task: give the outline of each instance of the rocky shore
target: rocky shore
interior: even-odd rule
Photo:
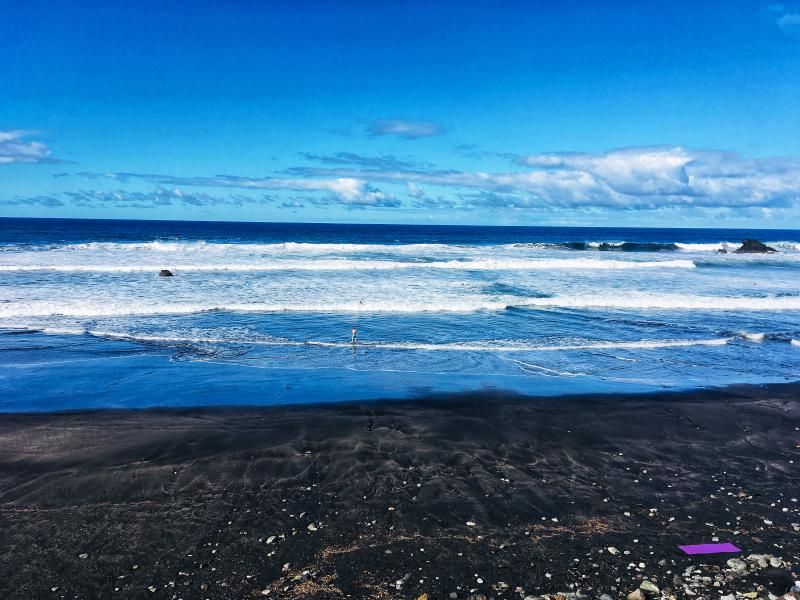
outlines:
[[[783,385],[622,397],[524,398],[491,392],[419,401],[261,409],[115,411],[4,416],[0,424],[0,520],[4,549],[0,567],[0,598],[165,598],[173,600],[266,598],[487,599],[764,599],[789,598],[800,574],[800,385]],[[678,545],[718,542],[735,543],[740,553],[687,556]]]

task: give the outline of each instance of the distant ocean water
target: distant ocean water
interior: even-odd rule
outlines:
[[[455,227],[0,219],[0,410],[42,410],[89,407],[300,402],[408,396],[428,392],[491,388],[548,394],[584,391],[630,391],[798,380],[800,372],[800,232],[772,230],[566,228],[546,227]],[[743,238],[757,238],[781,251],[770,255],[732,255]],[[359,329],[359,345],[350,344],[350,328]],[[158,277],[160,269],[172,270],[174,278]]]

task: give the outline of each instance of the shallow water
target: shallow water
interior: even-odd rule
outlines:
[[[299,402],[373,398],[490,387],[549,394],[583,391],[633,391],[797,380],[800,372],[800,231],[364,226],[44,220],[0,219],[0,409],[24,410],[114,406]],[[768,255],[719,254],[718,249],[734,250],[747,237],[762,239],[781,252]],[[349,344],[351,327],[359,329],[359,345]],[[158,277],[159,269],[171,269],[175,277]]]

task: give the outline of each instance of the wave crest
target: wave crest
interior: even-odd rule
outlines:
[[[489,258],[472,260],[419,261],[361,260],[337,259],[261,261],[242,263],[203,263],[199,264],[166,262],[159,264],[56,264],[0,265],[0,271],[15,272],[53,271],[60,272],[157,272],[165,268],[178,272],[200,272],[223,271],[248,272],[273,271],[369,271],[423,269],[468,270],[479,271],[575,269],[609,270],[675,268],[690,269],[696,266],[692,260],[630,261],[593,259],[538,259]]]
[[[0,318],[32,318],[58,316],[87,318],[138,315],[174,315],[218,311],[264,313],[462,313],[513,309],[529,310],[538,309],[580,309],[692,311],[800,311],[800,297],[722,297],[666,295],[637,295],[598,297],[583,295],[520,299],[515,302],[472,299],[437,301],[372,300],[363,302],[322,302],[305,304],[252,302],[248,303],[230,303],[209,301],[205,303],[184,303],[176,302],[144,303],[133,300],[128,302],[44,301],[9,302],[0,304]]]
[[[539,344],[534,341],[520,340],[492,340],[458,341],[446,343],[433,343],[413,341],[372,341],[360,342],[358,346],[376,349],[397,350],[490,352],[508,353],[623,349],[653,349],[698,346],[721,346],[730,342],[732,338],[728,337],[706,339],[653,339],[620,341],[588,340],[576,343],[556,344]],[[49,334],[62,335],[89,335],[102,338],[135,342],[173,344],[233,344],[263,346],[311,346],[325,348],[352,348],[352,343],[346,342],[307,340],[293,340],[253,334],[233,338],[216,336],[156,335],[73,328],[45,328],[37,331]]]

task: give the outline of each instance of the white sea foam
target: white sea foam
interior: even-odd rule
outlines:
[[[541,374],[546,376],[561,377],[569,377],[588,376],[589,374],[581,372],[577,372],[558,370],[549,368],[523,361],[511,359],[513,363],[518,365],[522,370]]]
[[[717,243],[674,243],[681,250],[691,252],[716,252],[723,249],[727,251],[729,250],[738,248],[741,245],[730,242],[719,242]]]
[[[108,255],[130,253],[143,254],[172,254],[181,255],[202,253],[209,255],[251,255],[292,256],[371,253],[409,255],[420,254],[447,254],[460,253],[467,254],[504,252],[564,250],[562,244],[541,242],[501,244],[462,244],[422,243],[396,244],[289,242],[259,243],[226,243],[197,240],[191,241],[158,240],[146,242],[101,242],[71,243],[34,249],[29,246],[20,247],[19,251],[26,252],[75,255],[82,254]],[[741,241],[721,241],[710,243],[697,243],[675,242],[674,247],[687,252],[716,252],[722,249],[733,251],[741,245]],[[800,251],[800,243],[793,241],[767,241],[766,244],[786,252]],[[612,241],[586,241],[586,248],[620,247],[630,242]],[[642,252],[646,251],[647,243],[642,243]],[[657,245],[670,245],[665,242]],[[14,251],[13,247],[4,250]]]
[[[742,332],[741,337],[747,341],[759,343],[764,341],[765,337],[765,333],[756,333]]]
[[[222,271],[245,272],[280,271],[373,271],[423,269],[468,270],[474,271],[578,269],[583,270],[657,269],[664,268],[692,269],[696,266],[691,260],[633,260],[575,259],[516,259],[499,258],[493,259],[459,260],[420,262],[405,262],[386,260],[358,260],[336,259],[260,261],[241,263],[178,263],[166,261],[156,264],[10,264],[0,265],[0,272],[29,272],[42,271],[65,272],[101,272],[115,273],[156,272],[165,268],[179,272],[211,272]]]
[[[723,241],[715,243],[684,243],[676,242],[675,244],[680,250],[690,252],[717,252],[721,250],[725,250],[730,253],[741,247],[741,241],[737,242],[729,241]],[[800,250],[800,244],[792,241],[764,241],[765,244],[778,250],[792,252]]]
[[[320,254],[373,252],[388,253],[409,253],[447,251],[460,251],[468,248],[479,250],[483,246],[463,246],[448,244],[429,243],[409,244],[378,244],[285,242],[277,243],[224,243],[201,241],[172,241],[166,240],[147,242],[94,242],[75,244],[68,244],[56,247],[53,251],[66,251],[73,252],[88,251],[111,252],[131,252],[182,253],[199,251],[210,253]]]
[[[800,340],[794,338],[790,340],[790,344],[793,346],[800,346]]]
[[[730,337],[705,339],[665,339],[622,341],[593,341],[581,343],[557,344],[538,344],[520,340],[488,340],[441,343],[431,343],[407,341],[368,341],[359,343],[360,347],[393,350],[443,351],[496,352],[500,353],[593,350],[655,349],[700,346],[722,346],[731,341]],[[352,343],[308,340],[302,341],[268,337],[257,335],[244,337],[157,335],[71,328],[45,328],[40,331],[48,334],[69,335],[89,335],[101,338],[151,343],[178,344],[233,344],[263,346],[309,346],[325,348],[353,348]]]
[[[589,241],[586,245],[593,248],[600,248],[601,246],[610,247],[620,247],[626,243],[623,241],[602,241],[604,242],[596,241]]]
[[[700,346],[717,346],[724,345],[729,342],[731,338],[715,338],[711,339],[661,340],[647,340],[616,342],[594,342],[579,344],[551,345],[533,345],[518,341],[510,342],[499,345],[495,342],[465,342],[442,344],[436,344],[409,342],[389,342],[367,343],[369,347],[392,349],[430,350],[508,352],[538,351],[542,352],[570,350],[640,349],[653,349],[675,347]],[[309,344],[330,347],[352,347],[345,343],[309,342]]]
[[[712,311],[726,310],[747,311],[800,311],[800,297],[708,297],[704,296],[627,294],[629,295],[582,296],[520,299],[514,302],[473,298],[422,298],[418,300],[372,300],[353,302],[321,301],[302,303],[289,301],[279,302],[231,302],[208,300],[204,302],[152,301],[138,299],[122,300],[36,300],[0,303],[0,318],[34,318],[55,316],[74,317],[106,317],[132,315],[172,315],[219,311],[265,313],[425,313],[467,313],[481,311],[497,311],[512,307],[527,309],[547,308]]]
[[[636,293],[616,296],[586,296],[539,298],[528,299],[516,305],[522,307],[587,308],[632,309],[695,310],[707,311],[726,310],[753,311],[800,310],[800,297],[735,297],[696,296],[682,295],[646,295]]]
[[[381,301],[340,303],[334,302],[323,302],[304,304],[286,303],[227,303],[223,301],[206,303],[156,302],[145,302],[132,300],[128,302],[112,301],[100,302],[82,301],[36,301],[0,304],[0,318],[25,318],[54,316],[75,317],[97,317],[163,315],[177,315],[216,311],[266,313],[292,312],[343,313],[420,313],[437,312],[466,313],[484,310],[503,310],[507,305],[501,302],[475,301],[454,299],[443,303],[401,301]]]

